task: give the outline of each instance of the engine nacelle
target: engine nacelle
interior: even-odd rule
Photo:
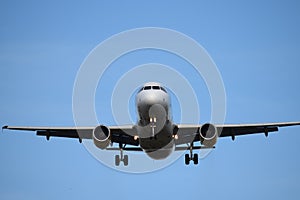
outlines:
[[[93,131],[93,141],[96,146],[101,149],[104,149],[108,147],[111,141],[111,136],[110,129],[107,127],[103,125],[102,125],[95,127],[95,129]]]
[[[207,123],[203,125],[200,130],[200,140],[201,144],[208,147],[212,147],[216,144],[218,136],[218,132],[217,128],[213,124]]]

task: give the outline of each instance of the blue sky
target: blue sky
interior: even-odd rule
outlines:
[[[179,3],[172,1],[151,1],[147,2],[133,1],[126,2],[108,1],[63,1],[51,1],[47,2],[33,1],[0,1],[0,88],[1,92],[0,109],[0,125],[22,125],[69,126],[74,124],[72,114],[72,96],[73,86],[77,71],[84,59],[95,46],[112,35],[128,29],[151,26],[169,28],[179,31],[193,38],[205,48],[214,60],[223,78],[227,97],[226,123],[241,123],[295,121],[300,121],[299,93],[300,37],[300,18],[298,1],[191,1]],[[201,198],[262,199],[268,198],[277,199],[299,199],[300,160],[299,155],[300,147],[298,143],[300,127],[284,128],[266,138],[262,135],[238,137],[233,143],[229,138],[220,139],[215,150],[197,166],[185,167],[183,158],[178,160],[170,166],[157,172],[139,175],[122,173],[102,165],[87,152],[76,140],[52,138],[49,142],[33,133],[4,131],[0,136],[0,199],[60,199],[71,198],[75,199],[90,198],[124,199],[183,198],[197,199]],[[177,58],[155,52],[147,52],[140,55],[124,57],[124,63],[140,64],[144,62],[166,62],[171,65],[177,62]],[[104,124],[113,124],[109,108],[100,106],[109,103],[109,95],[103,98],[97,97],[99,110],[103,109],[107,116],[101,118]],[[206,98],[204,94],[202,123],[209,118],[205,109]],[[134,60],[139,57],[138,63]]]

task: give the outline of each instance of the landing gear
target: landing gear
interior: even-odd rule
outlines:
[[[197,153],[193,154],[193,142],[189,147],[190,154],[185,154],[185,164],[188,165],[189,165],[191,160],[193,161],[196,166],[198,163],[199,158],[198,160],[198,155]]]
[[[198,163],[198,154],[194,153],[196,154],[193,154],[191,157],[189,154],[185,154],[185,164],[188,165],[189,165],[191,160],[193,161],[196,166]]]
[[[120,162],[123,162],[124,166],[128,166],[128,162],[129,158],[128,160],[128,155],[124,155],[123,152],[123,148],[125,148],[125,144],[124,146],[121,144],[119,144],[120,151],[120,155],[116,155],[115,158],[115,165],[118,166],[120,165]]]
[[[156,123],[156,117],[150,117],[150,126],[152,130],[152,136],[150,137],[155,137],[155,133]]]

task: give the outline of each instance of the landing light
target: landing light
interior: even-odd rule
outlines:
[[[174,135],[172,136],[176,141],[178,139],[178,135]]]
[[[151,116],[150,121],[152,123],[156,123],[156,117],[154,117],[152,118]]]

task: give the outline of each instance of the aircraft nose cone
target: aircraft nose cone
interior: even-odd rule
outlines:
[[[142,96],[138,98],[138,103],[137,101],[138,106],[147,107],[151,106],[155,104],[159,104],[165,107],[166,105],[167,107],[167,99],[164,97],[160,95],[154,94],[149,94],[146,96],[147,95],[143,96]]]
[[[139,114],[139,115],[142,119],[149,120],[150,115],[153,117],[166,116],[166,114],[162,115],[161,113],[168,113],[168,109],[169,103],[168,96],[162,92],[158,92],[148,91],[142,93],[138,95],[136,100],[137,106],[137,110]],[[152,111],[151,112],[151,113],[148,112]]]
[[[146,96],[142,98],[142,103],[147,105],[151,105],[155,104],[160,103],[160,99],[158,95],[152,94],[147,96]]]

